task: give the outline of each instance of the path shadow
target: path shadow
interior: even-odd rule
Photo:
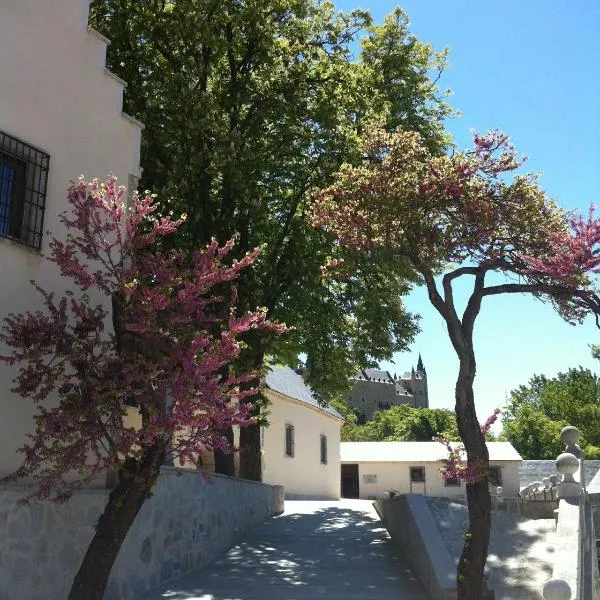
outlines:
[[[554,521],[550,519],[533,520],[499,511],[492,511],[492,526],[486,572],[489,587],[494,590],[496,600],[542,600],[542,584],[552,576],[552,556],[554,552]],[[468,514],[464,505],[442,500],[436,500],[430,503],[434,517],[451,554],[457,564],[464,543],[463,534],[467,528]]]
[[[365,600],[391,597],[406,600],[424,600],[428,598],[414,574],[394,546],[375,514],[362,509],[330,504],[311,510],[310,503],[297,503],[302,509],[273,518],[253,530],[244,541],[200,571],[188,575],[157,592],[142,597],[148,600],[312,600],[329,599]]]

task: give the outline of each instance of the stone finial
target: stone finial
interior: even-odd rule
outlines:
[[[580,432],[576,427],[572,426],[565,426],[561,431],[560,435],[561,439],[566,446],[564,452],[572,454],[577,458],[581,458],[581,448],[577,443],[580,438]]]
[[[576,481],[573,476],[579,468],[579,461],[576,456],[571,453],[565,452],[559,455],[555,461],[555,465],[558,472],[563,475],[562,483],[572,483]]]
[[[571,600],[571,589],[568,583],[562,579],[551,579],[545,583],[542,591],[544,600]]]
[[[542,483],[545,490],[547,490],[551,488],[552,487],[552,483],[549,477],[546,477],[542,479]]]
[[[557,471],[563,476],[562,481],[558,487],[558,492],[559,498],[566,498],[579,496],[581,492],[581,484],[575,480],[573,476],[579,468],[579,461],[577,457],[570,453],[564,452],[557,457],[555,463]]]
[[[559,484],[560,482],[559,476],[554,474],[552,475],[550,475],[548,479],[550,480],[552,487],[553,487]]]

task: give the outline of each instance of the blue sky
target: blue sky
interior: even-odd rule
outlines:
[[[450,48],[450,66],[439,81],[441,88],[451,88],[450,104],[462,114],[447,124],[459,147],[469,146],[471,128],[483,132],[497,127],[509,134],[518,150],[529,157],[525,170],[543,173],[539,184],[563,207],[585,211],[590,203],[600,204],[600,63],[596,46],[600,37],[600,1],[539,0],[490,2],[470,0],[411,0],[399,4],[409,16],[412,32],[422,41],[431,44],[435,49]],[[571,367],[584,366],[600,373],[600,364],[591,357],[589,343],[600,343],[600,332],[591,318],[577,328],[564,323],[552,308],[525,296],[510,295],[485,299],[475,330],[475,348],[477,361],[476,402],[479,417],[482,422],[495,408],[504,404],[507,393],[537,373],[552,376]],[[382,363],[392,371],[402,372],[415,365],[420,351],[427,369],[431,407],[454,407],[453,395],[458,363],[441,319],[430,305],[423,289],[416,289],[407,300],[408,310],[422,314],[421,329],[410,352],[396,355],[393,363]],[[335,5],[344,11],[359,7],[369,9],[378,23],[398,4],[387,0],[336,0]]]

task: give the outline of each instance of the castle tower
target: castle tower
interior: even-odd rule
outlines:
[[[424,408],[429,408],[428,395],[427,376],[425,367],[424,366],[421,355],[419,355],[416,372],[413,368],[411,375],[411,387],[414,397],[415,407]]]

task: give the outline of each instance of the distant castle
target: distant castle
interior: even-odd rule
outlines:
[[[389,371],[374,369],[364,369],[355,376],[351,393],[345,399],[347,405],[357,413],[359,425],[371,419],[376,411],[388,409],[392,407],[405,404],[419,408],[428,408],[429,404],[428,399],[427,376],[420,353],[416,369],[412,368],[411,372],[406,372],[402,377],[392,376]]]

